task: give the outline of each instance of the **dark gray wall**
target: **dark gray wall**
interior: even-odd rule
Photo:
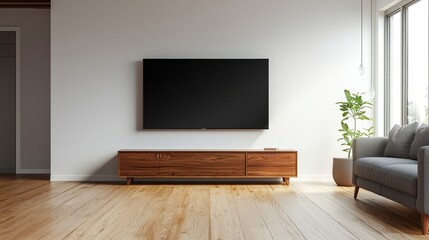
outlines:
[[[0,173],[14,173],[16,165],[15,157],[16,153],[16,135],[15,131],[16,127],[16,115],[15,111],[16,103],[16,46],[15,44],[16,40],[16,32],[12,31],[0,31],[0,155],[2,156],[0,159]]]
[[[0,28],[17,27],[19,30],[19,43],[20,55],[17,57],[19,62],[20,76],[20,139],[20,164],[16,170],[19,173],[48,173],[50,169],[50,9],[0,9]]]

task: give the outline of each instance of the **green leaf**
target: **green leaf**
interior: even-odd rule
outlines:
[[[349,90],[344,90],[344,91],[347,101],[349,101],[353,98],[352,97]]]
[[[374,133],[374,126],[371,126],[367,129],[363,128],[359,128],[361,122],[368,121],[373,121],[372,117],[367,116],[367,109],[372,109],[373,104],[369,101],[365,101],[364,97],[364,93],[352,93],[346,89],[344,91],[345,101],[335,102],[341,112],[342,119],[340,120],[341,128],[337,130],[341,133],[341,137],[337,141],[341,142],[341,146],[348,146],[348,149],[343,149],[343,151],[350,153],[351,151],[352,140],[356,138],[363,137],[371,137]]]

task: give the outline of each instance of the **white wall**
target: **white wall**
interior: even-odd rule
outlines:
[[[116,151],[123,148],[196,149],[200,148],[219,149],[276,147],[297,149],[299,153],[299,177],[327,176],[331,174],[332,156],[345,156],[337,142],[340,114],[335,103],[343,98],[343,88],[349,88],[355,91],[366,91],[370,85],[368,76],[359,77],[357,71],[360,61],[360,0],[308,0],[296,1],[274,0],[270,1],[250,0],[133,0],[121,1],[91,0],[53,0],[51,12],[52,23],[51,28],[52,57],[51,74],[51,180],[112,179],[117,174]],[[270,59],[270,129],[265,131],[210,131],[142,131],[138,129],[141,119],[141,88],[142,84],[141,59],[150,57],[203,58],[249,58],[266,57]],[[367,20],[365,38],[364,61],[369,72],[369,24]]]
[[[50,166],[50,10],[20,9],[0,9],[0,27],[18,27],[20,32],[20,69],[20,80],[21,84],[20,93],[20,117],[21,121],[20,128],[21,133],[20,136],[20,167],[16,169],[18,173],[45,173],[49,172]]]

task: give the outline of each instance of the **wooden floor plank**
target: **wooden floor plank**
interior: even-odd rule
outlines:
[[[8,188],[14,188],[18,185],[19,185],[23,186],[20,184],[27,182],[25,183],[31,182],[42,181],[46,183],[47,179],[48,181],[50,177],[48,174],[39,174],[35,175],[23,174],[14,175],[16,174],[0,174],[0,192]]]
[[[319,193],[319,188],[313,184],[309,184],[304,182],[296,182],[293,186],[301,192],[312,201],[320,208],[326,212],[345,228],[356,236],[357,238],[370,240],[371,239],[388,239],[386,237],[376,230],[374,229],[363,220],[350,213],[349,211],[336,202],[333,201],[323,194]]]
[[[429,239],[429,236],[421,235],[417,212],[394,202],[362,189],[357,200],[353,199],[353,188],[339,187],[330,182],[292,182],[290,186],[278,185],[249,185],[149,184],[137,184],[129,185],[112,183],[49,182],[49,178],[41,176],[0,176],[0,240],[17,239],[172,239],[346,239]]]
[[[154,229],[154,239],[176,239],[180,234],[180,226],[184,223],[185,213],[187,209],[187,204],[190,198],[189,193],[190,186],[179,186],[174,186],[174,190],[170,196],[165,203],[165,206],[163,207],[161,212],[162,216],[161,220]]]
[[[211,239],[245,239],[241,226],[237,210],[235,206],[232,194],[223,186],[210,187],[210,229]]]
[[[402,234],[411,239],[427,239],[427,236],[421,236],[421,227],[420,222],[411,221],[406,217],[403,216],[398,212],[381,204],[375,204],[373,200],[366,200],[357,198],[355,201],[362,206],[364,205],[368,212],[377,217],[381,219],[386,226],[392,227]],[[391,204],[397,207],[401,208],[400,204],[392,201],[383,197],[383,202],[386,204]],[[340,188],[335,190],[348,198],[349,195],[348,190],[344,188]],[[361,189],[362,191],[372,195],[377,195],[363,189]],[[373,197],[381,200],[382,197],[378,195]],[[417,211],[413,211],[417,216],[421,216]]]
[[[5,187],[0,190],[0,203],[1,203],[7,200],[14,200],[12,199],[28,192],[34,191],[35,189],[40,187],[44,185],[48,185],[50,183],[46,180],[38,179],[29,179],[31,180],[23,179],[19,179],[15,182],[14,182],[8,186]]]
[[[56,211],[56,208],[65,202],[75,197],[79,190],[85,191],[85,185],[75,183],[73,187],[66,190],[60,194],[54,194],[51,196],[49,191],[47,194],[39,195],[37,200],[33,199],[33,201],[15,202],[15,204],[11,206],[3,206],[0,210],[3,213],[0,217],[0,239],[6,236],[10,236],[22,231],[34,231],[45,224],[41,223],[39,227],[37,220],[50,218],[52,213]]]
[[[368,207],[368,213],[369,213],[380,219],[380,216],[382,216],[382,220],[384,224],[395,229],[403,234],[409,238],[414,239],[426,239],[426,236],[421,236],[421,228],[420,221],[414,221],[410,220],[409,216],[405,216],[401,215],[401,211],[396,211],[396,209],[401,209],[403,206],[400,204],[392,201],[388,199],[367,191],[361,188],[362,191],[372,195],[379,201],[383,198],[383,205],[381,202],[375,203],[373,199],[356,199],[354,200],[367,207]],[[416,210],[408,209],[407,214],[414,212],[416,218],[420,218],[420,214]],[[341,191],[336,190],[347,197],[348,197],[348,193],[347,189],[340,188]]]
[[[134,205],[130,209],[139,209],[139,211],[132,214],[132,224],[124,231],[132,233],[132,229],[136,229],[135,233],[128,236],[128,237],[137,236],[146,239],[167,239],[169,232],[170,222],[174,220],[175,211],[178,207],[177,203],[183,199],[187,193],[183,193],[188,190],[181,189],[185,191],[178,191],[179,188],[173,185],[168,185],[166,186],[160,185],[158,186],[149,186],[152,187],[156,187],[157,194],[151,193],[146,187],[140,192],[144,194],[143,197],[140,193],[137,200],[134,196],[132,200]],[[174,228],[176,231],[179,226],[175,226]],[[158,238],[161,236],[165,238]]]
[[[19,208],[25,208],[29,206],[33,207],[37,204],[51,198],[55,195],[59,194],[71,188],[76,186],[76,184],[69,183],[65,182],[54,182],[56,183],[48,184],[37,185],[32,189],[27,190],[29,191],[21,192],[20,194],[10,193],[13,196],[5,196],[0,202],[0,209],[11,211],[12,210],[19,211]],[[0,216],[5,213],[0,211]]]
[[[43,212],[36,209],[34,211],[31,215],[31,221],[28,221],[24,226],[32,225],[36,224],[40,227],[36,228],[28,227],[24,228],[20,223],[19,227],[20,231],[16,231],[12,236],[16,239],[23,239],[30,236],[29,239],[38,239],[42,238],[47,239],[60,239],[76,228],[78,226],[88,217],[96,213],[98,209],[102,207],[115,193],[113,194],[114,186],[106,185],[87,184],[86,187],[75,193],[74,196],[65,201],[61,204],[55,206],[51,211]]]
[[[275,186],[273,191],[271,193],[275,199],[285,212],[291,219],[306,238],[311,239],[358,239],[351,232],[346,229],[328,214],[321,209],[303,194],[291,187],[279,186]]]
[[[137,236],[144,237],[148,239],[153,235],[153,222],[160,218],[158,209],[162,208],[165,203],[165,199],[169,197],[173,187],[151,186],[142,186],[132,185],[130,186],[119,186],[122,191],[108,203],[104,205],[102,209],[99,210],[98,214],[94,215],[89,218],[68,235],[64,239],[129,239]]]
[[[238,185],[236,186],[231,186],[230,190],[233,196],[234,202],[230,204],[235,204],[238,214],[240,221],[241,227],[246,240],[256,239],[254,240],[264,239],[268,240],[273,238],[267,225],[260,213],[255,203],[254,199],[254,195],[248,191],[247,187],[242,185]]]
[[[189,191],[189,201],[187,209],[185,211],[183,223],[180,230],[180,234],[179,239],[188,240],[200,239],[203,240],[210,238],[209,225],[210,227],[210,206],[210,193],[209,186],[205,185],[201,186],[192,186]]]
[[[277,240],[290,239],[305,239],[304,235],[298,229],[293,222],[286,214],[282,209],[280,205],[276,202],[270,193],[273,189],[269,186],[247,186],[248,192],[252,193],[252,198],[259,212],[266,224],[273,238]]]
[[[383,207],[395,212],[400,215],[419,225],[420,225],[420,215],[417,211],[417,210],[409,208],[401,204],[399,204],[386,198],[382,196],[380,196],[369,191],[362,189],[362,191],[360,191],[358,195],[358,199],[362,200],[364,199],[381,207]]]
[[[137,190],[134,186],[132,187],[124,188],[118,187],[118,193],[111,201],[107,203],[95,214],[89,217],[83,222],[73,230],[65,235],[63,239],[107,239],[111,235],[111,231],[117,231],[117,226],[123,224],[124,222],[117,221],[129,208],[131,201],[129,201],[130,196]]]
[[[321,194],[324,194],[334,201],[348,209],[355,216],[366,221],[368,225],[375,229],[390,239],[408,239],[425,238],[427,237],[421,236],[420,228],[414,223],[389,212],[382,209],[375,205],[369,204],[363,201],[353,199],[352,190],[334,186],[328,186],[322,183],[312,183],[318,188]]]

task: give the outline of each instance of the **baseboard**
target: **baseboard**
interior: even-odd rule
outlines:
[[[324,182],[329,181],[333,181],[332,175],[300,175],[296,178],[291,178],[291,181],[320,181]]]
[[[50,173],[50,169],[17,169],[16,172],[16,174],[48,174]]]

